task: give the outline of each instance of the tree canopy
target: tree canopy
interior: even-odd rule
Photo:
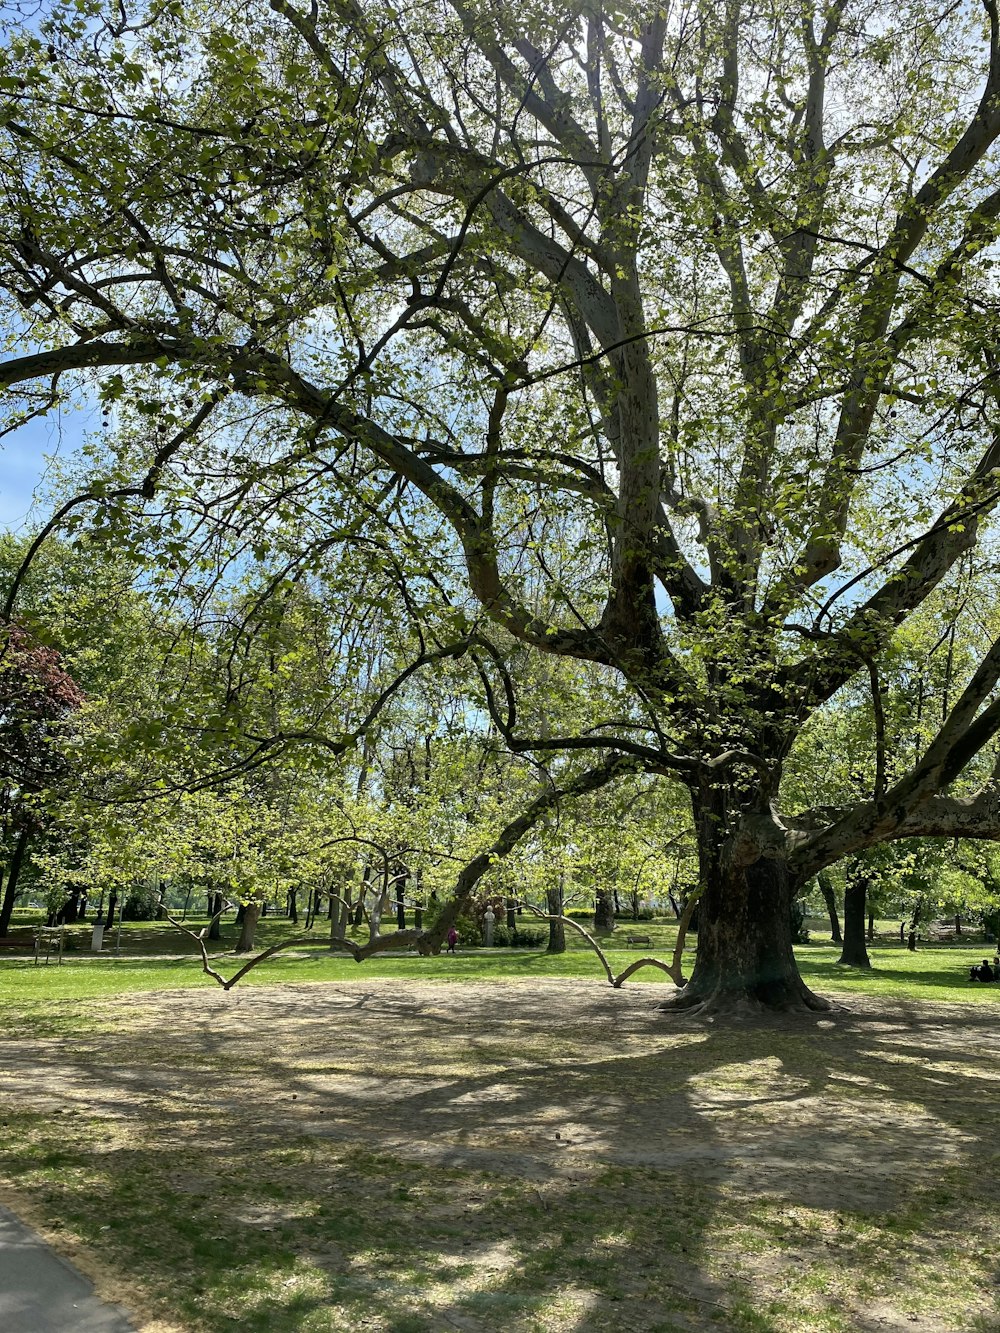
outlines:
[[[0,68],[4,94],[0,243],[8,430],[81,394],[103,404],[81,490],[61,503],[54,523],[90,522],[131,559],[155,548],[190,606],[255,564],[260,600],[249,626],[298,588],[325,589],[360,636],[377,613],[398,632],[398,673],[461,662],[469,704],[510,750],[557,766],[557,791],[588,792],[640,770],[690,793],[704,888],[697,968],[680,1004],[818,1004],[797,979],[788,930],[789,900],[806,877],[863,847],[914,836],[1000,837],[991,748],[1000,722],[1000,642],[989,634],[952,665],[947,705],[904,764],[876,763],[871,787],[835,805],[793,795],[781,779],[806,729],[843,690],[868,686],[878,715],[884,676],[907,624],[938,590],[988,586],[1000,479],[996,365],[1000,20],[994,0],[955,9],[920,0],[837,0],[824,4],[526,5],[447,0],[402,9],[368,0],[146,6],[79,0],[12,27]],[[522,654],[563,664],[543,702],[518,688]],[[537,795],[480,856],[501,855],[550,807]],[[335,736],[301,738],[344,753],[374,721],[365,708]],[[244,734],[238,689],[228,693],[219,725]],[[456,902],[471,891],[478,859],[456,877]],[[278,725],[257,744],[290,739]]]

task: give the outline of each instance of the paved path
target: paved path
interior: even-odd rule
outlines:
[[[5,1333],[134,1333],[134,1327],[119,1310],[100,1301],[95,1295],[91,1284],[37,1235],[4,1208],[0,1206],[0,1329]]]

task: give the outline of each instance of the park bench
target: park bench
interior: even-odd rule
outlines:
[[[45,954],[45,962],[47,966],[52,949],[57,949],[58,962],[60,966],[63,960],[64,938],[64,926],[56,927],[38,927],[34,932],[34,965],[38,964],[40,951],[44,948]]]
[[[641,945],[652,945],[652,938],[647,934],[630,933],[626,935],[626,946]]]

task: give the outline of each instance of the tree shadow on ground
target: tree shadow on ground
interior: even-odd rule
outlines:
[[[992,1210],[971,1205],[976,1180],[994,1178],[993,1111],[1000,1073],[993,1016],[977,1010],[870,1002],[845,1015],[760,1021],[728,1028],[658,1014],[650,992],[612,992],[557,983],[479,987],[371,982],[214,995],[184,993],[104,1006],[123,1021],[96,1040],[87,1033],[73,1049],[35,1042],[7,1061],[6,1098],[43,1114],[36,1151],[2,1148],[0,1166],[52,1194],[50,1203],[84,1238],[142,1277],[155,1301],[196,1328],[312,1331],[366,1326],[406,1333],[421,1329],[807,1330],[960,1330],[996,1316],[990,1293]],[[73,1110],[88,1118],[86,1134],[69,1127]]]

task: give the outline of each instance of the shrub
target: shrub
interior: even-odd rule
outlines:
[[[511,942],[513,948],[541,948],[547,941],[547,933],[539,930],[518,927],[513,931]]]
[[[155,917],[158,903],[158,894],[154,889],[146,885],[137,885],[130,888],[124,906],[123,915],[125,920],[134,921],[146,921],[151,920]]]

